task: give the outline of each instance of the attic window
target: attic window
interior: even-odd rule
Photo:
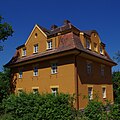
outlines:
[[[35,37],[36,39],[38,34],[36,33],[35,33]]]
[[[91,43],[89,39],[87,37],[86,40],[86,47],[87,49],[91,49]]]

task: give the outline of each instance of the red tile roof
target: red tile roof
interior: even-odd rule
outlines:
[[[44,57],[51,55],[57,54],[58,53],[62,53],[62,52],[75,49],[85,53],[96,57],[101,59],[105,60],[114,64],[117,64],[113,62],[108,55],[106,56],[101,55],[91,51],[84,48],[83,47],[83,46],[79,37],[79,36],[76,35],[72,32],[68,32],[70,33],[67,33],[63,35],[62,34],[59,40],[59,43],[58,48],[51,50],[46,51],[41,53],[36,54],[32,54],[32,55],[20,58],[18,58],[18,54],[20,53],[16,52],[16,55],[4,66],[9,66],[19,63],[23,62],[28,61],[39,58]],[[44,28],[40,26],[39,26],[43,31],[44,32],[45,32],[47,36],[56,35],[54,34],[60,33],[67,30],[75,29],[77,33],[81,31],[78,29],[70,23],[68,23],[68,24],[61,27],[59,27],[51,31],[46,29],[47,28]],[[85,34],[92,35],[90,34],[94,31],[84,31]],[[21,47],[20,45],[18,48]],[[24,46],[23,44],[22,46]]]

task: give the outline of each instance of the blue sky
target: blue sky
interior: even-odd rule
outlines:
[[[0,15],[2,15],[6,21],[12,25],[15,32],[14,32],[13,36],[9,38],[6,42],[0,44],[5,46],[4,47],[4,51],[0,52],[0,70],[2,70],[2,66],[8,62],[11,59],[15,52],[17,46],[24,44],[35,24],[38,24],[49,29],[51,25],[55,24],[59,26],[62,25],[64,20],[66,19],[70,20],[72,24],[79,28],[81,30],[88,30],[95,29],[99,33],[102,43],[103,41],[106,45],[106,49],[109,54],[112,58],[117,51],[120,50],[120,12],[120,1],[118,0],[1,0],[0,3]],[[113,70],[116,70],[120,68],[120,65],[114,67]]]

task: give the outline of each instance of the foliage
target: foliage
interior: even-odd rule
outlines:
[[[23,93],[18,96],[14,95],[10,95],[10,97],[4,100],[2,105],[4,109],[4,115],[2,117],[3,119],[12,120],[72,120],[73,118],[72,111],[73,111],[72,107],[70,103],[71,98],[70,95],[66,94],[62,94],[62,93],[55,96],[51,94],[42,94],[44,95],[36,94],[29,94]]]
[[[0,72],[0,101],[2,101],[2,99],[8,96],[10,92],[10,69],[6,68],[4,68],[3,72]]]
[[[0,40],[4,41],[7,40],[8,37],[11,36],[12,36],[13,32],[12,26],[7,23],[8,22],[3,22],[3,19],[1,15],[0,17]],[[0,46],[0,50],[4,49],[2,48],[4,47]]]
[[[113,89],[114,93],[115,103],[119,103],[120,105],[120,71],[115,71],[117,72],[113,72],[112,77],[113,85]]]
[[[111,120],[120,120],[120,104],[114,104],[110,107],[109,118]]]
[[[85,109],[84,112],[85,116],[89,117],[88,118],[88,120],[106,120],[107,118],[107,113],[105,107],[102,102],[100,102],[96,100],[92,100],[92,102],[91,100]]]

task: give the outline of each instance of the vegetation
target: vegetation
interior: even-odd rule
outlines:
[[[22,93],[21,94],[17,96],[18,95],[10,95],[10,97],[6,99],[3,100],[2,107],[2,112],[0,113],[3,113],[1,117],[2,119],[3,120],[72,120],[73,118],[73,117],[72,113],[73,109],[71,105],[71,99],[70,95],[66,94],[59,94],[56,96],[55,96],[52,94],[41,94],[43,95],[38,94],[34,94],[30,93],[31,94]]]
[[[2,99],[7,97],[10,93],[10,69],[6,68],[4,68],[2,73],[1,71],[0,74],[0,101],[1,103]]]
[[[3,19],[1,15],[0,17],[0,41],[4,41],[8,39],[7,38],[10,36],[12,36],[13,32],[12,26],[7,23],[8,22],[3,22]],[[0,46],[0,50],[3,50],[3,48],[4,47]]]
[[[114,105],[109,104],[103,105],[103,103],[96,100],[94,100],[90,101],[86,108],[83,110],[78,110],[78,111],[73,108],[73,97],[67,94],[58,94],[55,96],[52,94],[42,94],[42,95],[38,93],[34,94],[32,93],[28,94],[24,93],[20,93],[19,95],[11,95],[7,98],[3,100],[0,107],[0,111],[1,117],[0,115],[1,120],[119,120],[120,118],[120,105],[118,104],[112,104]]]
[[[115,71],[117,72],[113,72],[112,78],[113,82],[113,89],[114,93],[115,103],[116,103],[120,104],[120,71]]]

